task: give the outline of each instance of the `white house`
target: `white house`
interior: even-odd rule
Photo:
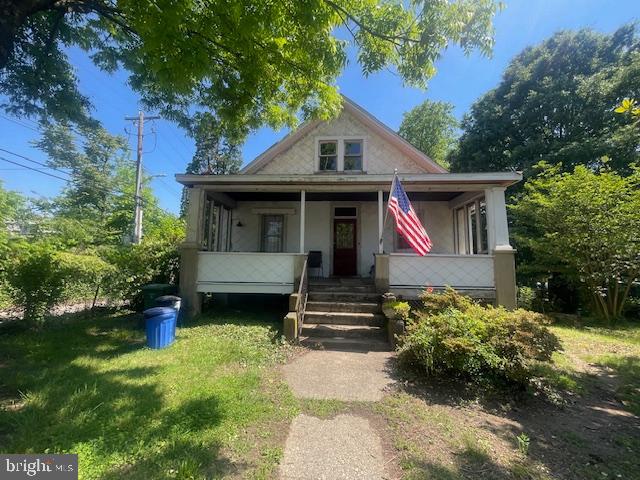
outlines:
[[[515,306],[514,250],[510,247],[505,201],[505,188],[521,180],[521,174],[513,172],[479,173],[449,173],[359,106],[345,98],[342,113],[332,121],[309,121],[271,147],[235,175],[176,175],[177,181],[190,188],[187,237],[182,250],[181,292],[188,306],[198,312],[200,293],[266,293],[291,294],[299,291],[306,277],[353,277],[370,278],[378,293],[389,291],[413,299],[427,287],[441,289],[448,285],[473,296],[491,300],[510,308]],[[416,256],[395,232],[392,217],[383,225],[389,190],[395,169],[433,242],[432,253],[423,257]],[[304,267],[309,251],[321,252],[322,268]]]

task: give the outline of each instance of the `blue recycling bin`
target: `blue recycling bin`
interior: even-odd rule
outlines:
[[[143,312],[145,323],[145,327],[147,340],[147,344],[150,348],[159,349],[167,347],[173,343],[175,339],[176,322],[177,312],[174,308],[166,307],[155,307],[146,310]]]

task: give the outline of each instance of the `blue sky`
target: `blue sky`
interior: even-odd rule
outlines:
[[[392,128],[397,129],[402,119],[402,114],[427,99],[448,101],[455,105],[455,114],[460,118],[480,95],[497,85],[508,62],[526,46],[538,43],[559,30],[589,27],[602,32],[611,32],[623,24],[640,18],[640,0],[505,0],[505,8],[495,19],[496,36],[493,58],[487,58],[476,55],[465,57],[457,48],[447,50],[437,64],[438,72],[425,90],[403,87],[401,79],[387,71],[365,78],[361,75],[359,67],[353,58],[337,83],[340,91],[361,105]],[[72,57],[83,93],[89,96],[95,107],[94,115],[111,133],[129,136],[131,148],[135,151],[135,134],[133,124],[124,120],[125,116],[137,115],[139,96],[126,86],[126,72],[108,75],[96,69],[82,52],[73,51]],[[193,141],[184,135],[179,128],[167,121],[160,120],[148,123],[146,128],[144,164],[147,173],[167,175],[151,182],[163,208],[176,213],[179,207],[180,187],[173,179],[174,174],[183,171],[193,154],[194,148]],[[0,161],[0,176],[6,188],[20,191],[30,196],[52,196],[58,192],[65,182]],[[39,136],[31,120],[20,119],[13,122],[0,117],[0,146],[39,161],[46,161],[44,155],[29,144]],[[252,134],[242,149],[245,164],[285,135],[286,131],[274,132],[266,127]]]

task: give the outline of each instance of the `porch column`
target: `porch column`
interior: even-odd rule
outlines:
[[[305,212],[306,194],[305,190],[302,190],[300,196],[300,253],[303,254],[305,253]]]
[[[494,278],[496,293],[496,303],[508,309],[513,309],[517,307],[516,298],[515,253],[509,242],[508,226],[504,187],[496,187],[485,190],[485,196],[487,212],[487,222],[489,249],[494,257]]]
[[[378,194],[378,238],[379,240],[378,253],[381,254],[384,252],[383,239],[383,233],[384,223],[383,216],[384,218],[383,207],[383,191],[379,189]]]
[[[198,252],[201,248],[203,238],[205,193],[203,189],[199,187],[191,187],[188,191],[188,203],[186,237],[183,243],[180,247],[180,255],[181,259],[179,285],[180,291],[187,317],[190,317],[199,313],[201,308],[201,297],[197,290],[198,262]]]

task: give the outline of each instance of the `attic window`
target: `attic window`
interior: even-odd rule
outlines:
[[[350,140],[344,142],[344,171],[362,171],[362,140]]]
[[[319,145],[319,171],[337,171],[337,157],[338,159],[337,150],[338,145],[337,141],[321,141]]]

